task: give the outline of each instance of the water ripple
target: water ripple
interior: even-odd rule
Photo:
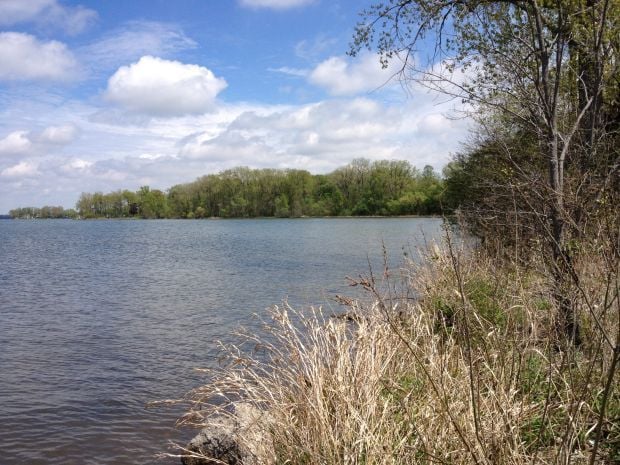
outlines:
[[[404,245],[415,245],[439,232],[439,220],[402,219],[189,221],[0,221],[0,436],[1,464],[163,464],[177,461],[155,461],[154,454],[164,451],[168,440],[186,441],[194,432],[174,429],[174,422],[182,412],[179,408],[145,409],[149,401],[177,397],[204,381],[192,368],[214,365],[217,355],[216,341],[225,340],[236,325],[258,325],[250,316],[287,297],[293,303],[325,303],[324,296],[348,291],[344,277],[367,269],[367,251],[380,267],[382,239],[397,261]]]

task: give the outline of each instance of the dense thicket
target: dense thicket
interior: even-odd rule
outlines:
[[[241,167],[201,177],[190,183],[173,186],[167,193],[147,187],[142,187],[136,192],[126,190],[107,193],[82,193],[76,207],[82,218],[108,217],[175,218],[234,217],[290,217],[311,216],[440,214],[442,181],[429,165],[420,171],[405,161],[371,161],[364,159],[357,159],[327,175],[315,175],[303,170],[252,169]]]
[[[544,199],[549,190],[546,184],[546,159],[540,155],[540,148],[531,134],[522,131],[509,134],[480,133],[465,150],[458,154],[443,170],[445,189],[443,198],[444,206],[448,209],[458,211],[470,230],[489,244],[492,242],[505,250],[510,250],[516,245],[520,245],[522,258],[527,258],[528,253],[534,250],[533,246],[549,236],[551,209]],[[620,192],[618,169],[620,139],[615,129],[607,136],[607,147],[592,153],[588,160],[589,168],[583,169],[580,151],[576,149],[568,159],[564,168],[563,192],[565,196],[561,215],[566,223],[563,233],[565,252],[574,255],[578,252],[578,244],[583,244],[602,232],[608,235],[609,245],[617,247]],[[610,252],[617,254],[616,248]]]
[[[466,102],[477,127],[468,147],[444,170],[445,204],[460,211],[463,224],[480,237],[497,270],[503,270],[508,281],[525,290],[538,280],[539,286],[529,297],[513,291],[514,303],[499,308],[497,316],[475,313],[482,289],[466,292],[474,280],[461,274],[465,267],[451,245],[448,250],[455,280],[449,287],[460,300],[460,307],[434,300],[438,324],[450,326],[450,338],[459,330],[464,332],[453,353],[445,344],[437,352],[467,354],[469,395],[446,394],[445,375],[428,376],[428,355],[417,356],[449,416],[454,411],[447,405],[468,397],[474,433],[468,440],[461,424],[454,423],[461,449],[470,455],[461,460],[450,453],[448,463],[512,464],[557,463],[594,464],[620,463],[620,393],[617,380],[620,364],[620,4],[620,0],[384,0],[365,11],[354,36],[352,54],[366,47],[379,51],[383,64],[401,58],[403,76]],[[517,342],[515,355],[523,353],[529,339],[536,353],[545,354],[547,369],[540,387],[532,390],[521,376],[504,391],[517,398],[534,391],[531,420],[519,415],[513,426],[500,428],[515,435],[512,439],[497,439],[497,418],[506,418],[506,410],[487,423],[481,415],[486,403],[499,404],[496,394],[484,391],[484,386],[492,386],[513,368],[494,366],[490,359],[504,359],[513,341]],[[500,342],[497,355],[484,362],[492,345],[479,340],[471,331],[479,322],[491,323],[488,335],[502,333],[502,324],[541,296],[545,298],[526,311],[541,321],[520,326],[523,334]],[[409,463],[446,461],[423,445]],[[580,425],[576,420],[587,403],[595,414]],[[551,378],[563,372],[565,392],[560,395]],[[480,384],[482,367],[491,368],[493,382]],[[432,42],[430,63],[415,62]],[[498,443],[527,447],[499,453]],[[503,287],[497,279],[487,289]],[[562,418],[550,413],[557,406]],[[411,348],[419,346],[414,333]],[[482,268],[480,263],[474,263],[474,273]],[[436,286],[438,274],[433,274],[432,286]],[[441,364],[453,368],[452,361]]]
[[[353,55],[366,46],[380,52],[382,62],[403,60],[402,77],[406,80],[422,81],[432,88],[468,102],[479,128],[470,145],[445,171],[448,189],[446,201],[453,207],[460,207],[478,233],[500,239],[513,238],[515,221],[548,244],[554,264],[570,262],[570,241],[587,233],[587,228],[594,223],[592,215],[618,199],[620,88],[620,2],[616,0],[581,0],[554,2],[525,0],[453,0],[388,0],[374,5],[363,13],[364,19],[357,26],[352,49]],[[428,36],[436,46],[429,64],[413,61],[422,39]]]
[[[525,0],[453,0],[392,0],[372,6],[357,27],[352,52],[356,53],[363,47],[377,48],[384,63],[399,57],[405,60],[401,75],[407,79],[421,80],[440,91],[467,101],[478,124],[478,133],[470,148],[447,169],[449,192],[453,206],[460,206],[468,225],[488,242],[518,246],[509,254],[527,256],[534,251],[547,264],[558,309],[557,324],[574,343],[580,340],[575,301],[580,290],[574,266],[581,252],[590,246],[608,252],[613,271],[618,269],[618,213],[619,193],[618,108],[620,64],[620,0],[581,0],[552,2]],[[412,61],[422,37],[433,36],[436,44],[431,66],[421,67]]]

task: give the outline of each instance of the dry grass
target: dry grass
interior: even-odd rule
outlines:
[[[212,412],[225,410],[228,403],[242,399],[269,411],[273,420],[271,430],[280,463],[301,464],[546,464],[617,463],[620,459],[620,394],[612,362],[618,342],[618,273],[603,278],[592,257],[580,266],[582,294],[576,295],[585,341],[578,349],[561,345],[553,331],[554,305],[543,273],[495,262],[475,253],[468,256],[449,245],[443,250],[435,246],[418,265],[411,263],[394,278],[387,271],[379,284],[372,275],[358,281],[375,299],[369,306],[350,300],[346,319],[329,317],[320,309],[295,310],[286,305],[273,308],[266,335],[246,335],[241,345],[225,347],[228,362],[210,374],[212,382],[191,392],[192,409],[181,422],[201,424],[208,421]],[[416,300],[394,297],[394,279],[404,279],[408,293],[419,296]],[[593,444],[598,442],[598,456],[592,457]]]

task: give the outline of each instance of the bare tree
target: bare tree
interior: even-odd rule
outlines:
[[[580,336],[575,313],[566,290],[574,281],[567,231],[572,228],[580,230],[584,220],[566,205],[568,186],[566,173],[570,160],[578,160],[584,174],[596,161],[597,148],[604,143],[607,128],[602,107],[606,87],[618,70],[618,51],[614,44],[619,33],[620,2],[616,0],[391,0],[373,6],[362,14],[363,19],[357,26],[351,50],[353,56],[363,48],[377,49],[384,67],[390,60],[402,60],[400,78],[420,82],[438,91],[467,101],[480,121],[509,126],[533,135],[538,147],[537,152],[547,166],[545,181],[538,195],[545,217],[541,231],[549,248],[548,256],[553,275],[554,293],[560,311],[559,326],[569,339],[578,344]],[[607,164],[606,179],[616,174],[618,167],[617,162]],[[430,49],[432,53],[424,60],[424,52]]]

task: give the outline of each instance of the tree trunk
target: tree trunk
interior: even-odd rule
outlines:
[[[551,130],[549,138],[549,173],[551,205],[550,221],[551,225],[552,270],[553,282],[552,294],[558,308],[556,327],[558,336],[562,335],[572,344],[576,346],[581,344],[580,328],[577,319],[576,310],[570,295],[572,286],[571,278],[572,258],[570,252],[566,246],[565,236],[563,176],[562,162],[559,157],[558,135]]]

